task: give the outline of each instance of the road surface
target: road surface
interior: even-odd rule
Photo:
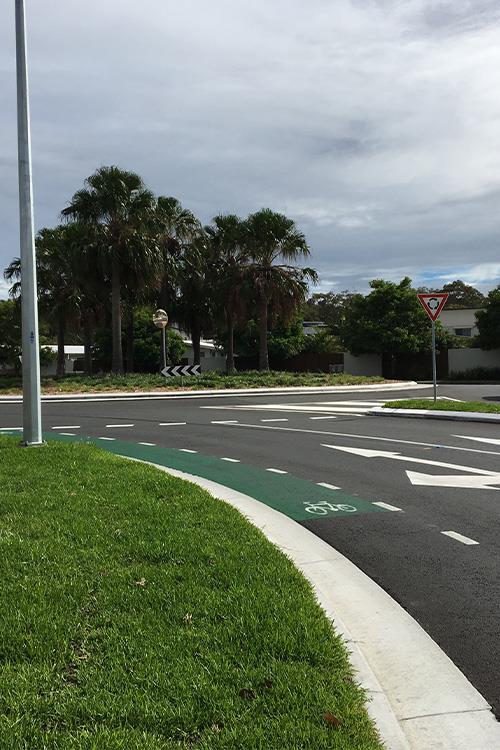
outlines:
[[[500,715],[500,464],[500,431],[497,425],[368,416],[368,409],[392,398],[431,395],[429,390],[416,389],[399,394],[377,391],[313,393],[170,397],[150,399],[126,397],[122,400],[77,401],[66,396],[64,401],[43,403],[44,432],[66,438],[92,436],[106,448],[125,444],[163,452],[179,467],[242,487],[290,515],[345,555],[385,589],[426,629]],[[486,399],[500,402],[500,386],[441,386],[440,395],[452,399]],[[21,425],[20,403],[0,403],[0,427],[14,429]]]

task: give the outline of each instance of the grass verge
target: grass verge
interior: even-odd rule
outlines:
[[[314,599],[310,587],[294,566],[236,511],[199,488],[144,465],[131,463],[88,445],[49,443],[48,447],[21,449],[14,438],[0,437],[0,567],[2,578],[2,613],[0,619],[0,746],[14,750],[170,750],[174,748],[264,750],[324,749],[382,750],[364,706],[365,696],[355,683],[344,646]]]
[[[500,404],[490,403],[482,401],[469,401],[459,402],[443,400],[438,400],[434,405],[433,401],[424,399],[410,399],[406,400],[401,400],[391,401],[384,404],[384,408],[409,409],[424,410],[477,412],[490,413],[500,413]]]
[[[385,382],[383,378],[368,376],[358,376],[343,374],[315,373],[301,373],[274,371],[268,372],[248,371],[229,376],[221,373],[208,372],[199,376],[171,378],[167,380],[160,374],[150,374],[134,373],[123,375],[104,374],[93,376],[73,375],[58,379],[46,377],[42,379],[42,392],[47,394],[74,392],[124,391],[194,389],[212,389],[295,386],[355,385],[369,383]],[[0,376],[0,392],[5,395],[21,393],[21,379],[9,376]]]

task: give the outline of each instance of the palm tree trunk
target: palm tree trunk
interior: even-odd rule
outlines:
[[[57,354],[56,377],[63,377],[65,374],[65,335],[66,323],[64,310],[59,310],[58,317],[57,342]]]
[[[201,330],[197,320],[193,320],[191,324],[191,335],[193,351],[193,364],[200,365],[200,356],[201,348],[200,344],[201,336]]]
[[[259,370],[269,371],[268,346],[268,304],[266,295],[262,295],[259,306]]]
[[[91,314],[89,311],[83,312],[83,332],[84,354],[84,370],[86,375],[92,375],[92,337]]]
[[[127,372],[134,372],[134,311],[132,306],[130,306],[128,311],[128,315],[126,333],[126,352]]]
[[[228,375],[235,373],[234,352],[234,324],[233,320],[232,315],[229,310],[226,313],[227,323],[228,343],[227,347],[226,366],[226,371]]]
[[[115,373],[123,373],[123,368],[122,334],[121,329],[121,294],[120,271],[119,260],[117,256],[117,250],[113,250],[112,265],[112,301],[112,371]]]

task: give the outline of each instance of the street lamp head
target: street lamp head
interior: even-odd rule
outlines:
[[[161,329],[166,327],[168,323],[168,315],[165,310],[161,309],[157,309],[153,315],[153,322],[155,326]]]

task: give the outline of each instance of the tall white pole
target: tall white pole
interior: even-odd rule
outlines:
[[[432,320],[432,361],[433,383],[433,400],[435,404],[437,401],[437,377],[436,354],[436,341],[435,322],[436,321]]]
[[[18,160],[20,223],[21,288],[22,304],[22,366],[23,388],[23,444],[28,445],[37,445],[42,444],[40,386],[39,340],[35,251],[32,190],[30,128],[24,0],[15,0],[17,88],[18,144]]]

